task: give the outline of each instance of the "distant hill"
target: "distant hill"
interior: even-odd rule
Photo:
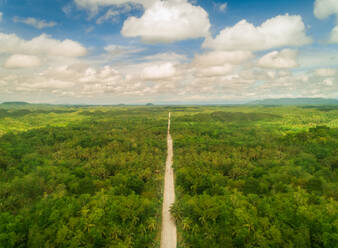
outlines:
[[[254,105],[338,105],[338,99],[334,99],[316,98],[281,98],[279,99],[270,99],[258,100],[251,102],[249,102],[249,104]]]
[[[31,103],[23,102],[4,102],[1,104],[8,105],[28,105]]]

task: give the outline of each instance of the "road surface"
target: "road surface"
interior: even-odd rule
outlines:
[[[163,209],[162,207],[162,219],[161,242],[161,248],[176,248],[177,243],[177,239],[176,224],[173,218],[170,213],[170,206],[174,203],[175,199],[174,176],[172,165],[173,157],[173,144],[172,139],[170,133],[170,112],[169,114],[168,123],[167,146],[167,155],[165,175],[164,184]]]

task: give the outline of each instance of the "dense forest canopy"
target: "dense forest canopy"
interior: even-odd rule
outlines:
[[[172,121],[175,152],[174,163],[178,198],[172,210],[173,214],[178,222],[181,235],[180,247],[335,247],[338,242],[337,229],[338,189],[337,185],[338,147],[337,108],[325,111],[315,108],[278,107],[274,108],[259,107],[255,108],[238,108],[204,111],[202,107],[200,113],[181,114]]]
[[[161,204],[161,192],[163,165],[165,160],[166,114],[134,109],[120,111],[94,110],[80,110],[75,114],[87,117],[79,122],[69,121],[69,115],[74,111],[66,109],[61,110],[27,110],[9,111],[3,122],[13,119],[24,122],[27,117],[44,115],[46,119],[51,115],[57,115],[58,122],[69,122],[63,126],[51,126],[48,120],[47,126],[16,133],[8,132],[0,136],[0,247],[151,247],[158,243],[156,237],[159,227]]]
[[[125,106],[105,107],[45,106],[12,106],[0,106],[0,247],[159,247],[159,238],[163,180],[166,153],[167,113],[172,112],[172,132],[174,143],[174,161],[177,201],[171,210],[178,224],[179,247],[334,247],[338,242],[337,221],[338,111],[334,106],[207,106],[149,106],[139,107]]]

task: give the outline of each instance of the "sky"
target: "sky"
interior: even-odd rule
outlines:
[[[291,97],[311,97],[338,98],[338,0],[227,0],[40,0],[0,0],[0,101],[25,101],[35,103],[74,104],[141,104],[150,102],[159,104],[182,103],[214,104],[246,102],[259,99]]]

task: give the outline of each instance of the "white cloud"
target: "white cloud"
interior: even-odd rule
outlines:
[[[0,95],[4,100],[11,96],[18,98],[22,94],[37,100],[47,96],[45,100],[76,103],[82,102],[95,103],[125,103],[168,101],[181,102],[223,102],[227,100],[247,100],[259,98],[284,97],[338,97],[338,75],[319,77],[311,70],[294,73],[286,69],[270,69],[256,67],[254,63],[248,63],[244,66],[226,64],[224,65],[197,67],[192,63],[168,63],[150,61],[146,63],[131,63],[114,66],[89,66],[84,63],[69,65],[50,66],[47,70],[41,67],[42,72],[27,70],[18,73],[4,74],[5,70],[0,70]]]
[[[119,11],[110,9],[105,13],[106,14],[98,18],[96,22],[97,24],[101,24],[106,21],[111,19],[112,20],[114,21],[116,17],[116,16],[120,15]]]
[[[92,30],[93,32],[95,28],[93,27],[95,26],[90,26],[86,28],[85,31],[87,34],[92,32]]]
[[[109,45],[105,47],[104,46],[104,50],[110,54],[110,55],[115,56],[121,55],[126,53],[128,51],[128,47],[124,46],[116,45]]]
[[[331,43],[338,43],[338,25],[334,27],[331,33],[329,41]]]
[[[149,66],[144,68],[142,74],[142,78],[145,80],[159,80],[168,79],[172,77],[176,74],[176,70],[173,64],[171,63],[166,63],[164,64],[159,65],[155,65]]]
[[[196,55],[191,64],[195,76],[200,78],[211,77],[223,77],[233,72],[235,68],[243,64],[253,58],[253,54],[248,51],[214,51]]]
[[[140,48],[136,48],[127,46],[115,45],[109,45],[105,47],[104,46],[104,50],[109,54],[107,55],[114,56],[122,56],[130,54],[134,54],[142,51],[145,49]]]
[[[144,60],[156,62],[161,61],[165,62],[163,61],[178,63],[176,62],[186,61],[187,59],[187,57],[183,55],[171,52],[167,52],[169,53],[162,53],[151,55],[146,56],[142,58]]]
[[[5,68],[27,68],[40,66],[41,63],[39,58],[35,56],[29,55],[20,54],[17,54],[10,56],[6,61],[4,65]]]
[[[50,78],[37,78],[37,82],[27,83],[22,84],[21,88],[25,88],[29,90],[41,90],[60,89],[65,89],[70,88],[75,85],[74,84],[73,82],[61,80]]]
[[[97,24],[101,24],[106,21],[110,20],[113,22],[117,22],[119,21],[119,17],[121,14],[125,14],[130,12],[132,9],[137,7],[138,5],[135,6],[130,4],[122,4],[124,5],[119,5],[109,9],[106,13],[98,18],[96,22]]]
[[[218,8],[221,12],[225,12],[227,8],[228,4],[226,3],[222,3],[224,4],[220,4],[218,7]]]
[[[141,37],[144,42],[151,43],[168,43],[193,38],[205,37],[209,32],[210,24],[207,12],[202,8],[198,6],[195,6],[185,0],[175,0],[171,1],[158,1],[149,8],[145,10],[144,14],[140,18],[134,17],[129,17],[124,23],[121,33],[126,37]]]
[[[196,76],[201,77],[211,77],[220,76],[224,76],[228,74],[233,71],[234,68],[233,65],[227,64],[220,66],[214,66],[202,68],[197,69],[196,72]]]
[[[72,4],[69,4],[65,5],[62,9],[62,10],[65,14],[66,16],[70,16],[70,15],[72,11]]]
[[[137,4],[141,4],[144,8],[150,7],[153,3],[157,1],[158,0],[74,0],[76,4],[79,8],[86,9],[93,15],[97,14],[100,7],[104,7],[116,5],[121,5],[130,3]]]
[[[295,51],[286,49],[278,52],[269,52],[261,58],[255,58],[252,51],[208,51],[195,55],[192,59],[181,54],[170,52],[148,55],[142,58],[141,53],[131,57],[126,56],[142,50],[141,48],[130,45],[120,45],[114,44],[104,47],[105,53],[101,55],[82,58],[66,57],[59,57],[45,47],[46,42],[51,50],[63,41],[54,40],[49,37],[53,42],[40,40],[40,42],[20,39],[15,35],[5,35],[0,33],[0,63],[5,66],[5,60],[13,54],[20,53],[30,57],[37,56],[43,61],[43,66],[14,73],[10,70],[0,70],[0,98],[4,99],[15,98],[22,96],[33,99],[45,99],[49,101],[54,101],[76,103],[117,103],[156,102],[173,101],[212,102],[233,99],[240,99],[249,100],[254,98],[311,96],[338,97],[338,74],[331,71],[338,67],[321,63],[307,67],[308,71],[304,69],[295,71],[289,69],[296,60]],[[320,54],[313,53],[312,48],[307,48],[313,57],[321,57],[328,60],[329,56],[335,56],[331,52]],[[33,66],[28,61],[20,67]],[[106,56],[106,61],[100,60],[99,56]],[[22,62],[22,58],[15,61]],[[317,68],[322,69],[314,73]],[[257,66],[260,60],[261,67]],[[109,66],[102,65],[113,64]]]
[[[332,78],[328,78],[324,79],[322,83],[327,86],[332,86],[334,83],[334,79]]]
[[[332,15],[336,15],[338,19],[338,1],[336,0],[316,0],[315,3],[314,12],[315,16],[319,19],[324,19]],[[338,43],[338,25],[336,25],[332,30],[330,35],[329,42],[330,43]]]
[[[258,64],[259,66],[267,68],[274,68],[281,69],[294,68],[298,66],[297,59],[298,52],[294,50],[289,49],[285,49],[281,51],[280,52],[276,51],[271,52],[265,55],[261,58],[259,59]]]
[[[320,68],[316,70],[315,69],[315,74],[318,76],[323,77],[327,77],[334,76],[336,74],[336,70],[331,68]]]
[[[56,26],[58,24],[55,22],[48,22],[44,20],[40,20],[35,18],[30,17],[28,18],[14,17],[13,20],[16,23],[23,23],[34,27],[38,29],[40,29],[52,27]]]
[[[255,27],[253,24],[249,23],[245,20],[238,22],[235,26],[226,28],[221,31],[219,35],[214,39],[210,37],[203,43],[203,47],[221,50],[265,50],[273,48],[288,46],[302,46],[311,43],[311,39],[306,36],[304,24],[301,17],[297,15],[291,16],[287,14],[285,15],[281,15],[267,20],[259,26]]]
[[[301,68],[306,68],[310,69],[317,68],[325,68],[338,67],[338,50],[333,47],[327,46],[326,46],[312,47],[312,46],[305,49],[302,49],[300,53],[299,54],[299,58],[298,60]]]
[[[338,1],[336,0],[316,0],[315,3],[314,8],[314,12],[315,16],[319,19],[324,19],[333,14],[338,15]]]
[[[248,60],[253,57],[252,53],[248,51],[211,51],[213,52],[208,52],[200,55],[196,55],[193,62],[194,64],[202,66],[215,66],[227,64],[239,64],[244,62]]]
[[[10,34],[0,33],[0,53],[5,53],[14,54],[18,53],[36,55],[58,56],[67,57],[77,57],[86,55],[87,49],[77,42],[67,39],[62,41],[54,39],[47,35],[43,34],[30,40],[24,40],[20,38],[14,34]]]
[[[4,13],[0,12],[0,22],[2,22],[3,14]]]

